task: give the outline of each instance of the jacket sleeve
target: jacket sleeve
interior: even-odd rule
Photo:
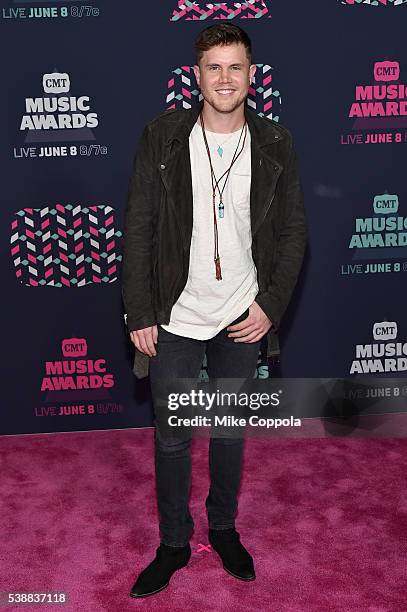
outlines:
[[[131,331],[151,326],[156,323],[153,305],[151,284],[152,276],[152,251],[154,227],[154,184],[154,156],[152,143],[151,128],[147,125],[142,134],[134,160],[127,199],[124,222],[123,249],[122,284],[122,293],[125,310],[127,317],[127,329]]]
[[[281,177],[283,183],[276,188],[281,188],[282,206],[282,220],[279,232],[274,266],[271,273],[271,282],[266,291],[257,295],[255,300],[273,323],[273,330],[277,331],[284,313],[290,301],[302,265],[308,233],[303,202],[303,195],[299,173],[297,156],[291,139],[287,165]]]

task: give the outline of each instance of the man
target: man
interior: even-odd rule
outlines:
[[[204,102],[192,110],[172,110],[162,114],[145,127],[134,163],[124,227],[123,295],[129,332],[136,349],[135,372],[140,378],[149,372],[154,404],[157,382],[166,378],[198,378],[205,352],[209,378],[254,377],[261,339],[267,334],[269,356],[275,351],[276,332],[289,301],[301,267],[307,235],[300,184],[291,135],[285,128],[250,111],[245,103],[256,68],[251,62],[251,44],[246,32],[231,24],[218,24],[202,30],[196,41],[197,62],[194,71]],[[191,473],[190,440],[166,439],[155,429],[155,462],[160,539],[155,559],[141,572],[131,591],[132,597],[142,597],[158,592],[167,586],[173,573],[187,564],[191,554],[189,542],[194,525],[188,506]],[[212,437],[209,448],[211,486],[206,501],[209,526],[209,541],[222,560],[224,569],[240,580],[253,580],[255,575],[253,559],[241,542],[235,525],[244,440]]]

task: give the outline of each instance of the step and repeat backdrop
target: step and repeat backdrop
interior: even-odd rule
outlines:
[[[189,108],[201,98],[193,73],[195,36],[204,27],[224,20],[244,27],[252,39],[257,73],[246,102],[254,111],[288,127],[293,133],[300,160],[310,239],[303,271],[281,330],[281,362],[274,372],[260,354],[257,376],[263,379],[276,373],[288,377],[404,377],[407,367],[406,281],[407,277],[407,191],[406,187],[407,135],[407,49],[405,45],[406,0],[252,0],[216,3],[184,0],[105,1],[7,0],[1,3],[1,88],[0,105],[1,136],[1,311],[3,334],[2,400],[0,433],[6,434],[152,426],[152,412],[148,379],[137,380],[132,373],[133,350],[125,331],[121,293],[122,227],[131,167],[138,139],[145,124],[166,108]]]

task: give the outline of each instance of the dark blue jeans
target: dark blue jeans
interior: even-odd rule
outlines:
[[[189,378],[198,380],[205,352],[209,378],[252,378],[255,373],[260,345],[260,341],[253,343],[236,343],[226,335],[230,333],[225,329],[209,340],[203,341],[175,335],[159,327],[156,348],[157,356],[150,358],[150,380],[154,404],[155,381],[166,378]],[[189,508],[189,499],[191,479],[191,456],[190,449],[191,439],[162,438],[156,428],[155,433],[155,464],[157,499],[159,515],[160,542],[172,546],[185,546],[191,537],[194,524]],[[210,489],[205,503],[210,529],[227,529],[235,526],[241,473],[244,439],[210,437],[209,447]],[[233,323],[239,322],[248,316],[248,310],[239,317]]]

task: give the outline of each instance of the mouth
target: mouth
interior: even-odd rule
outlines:
[[[234,93],[236,91],[233,89],[228,89],[224,88],[226,89],[220,89],[216,90],[217,93],[221,95],[230,95]]]

